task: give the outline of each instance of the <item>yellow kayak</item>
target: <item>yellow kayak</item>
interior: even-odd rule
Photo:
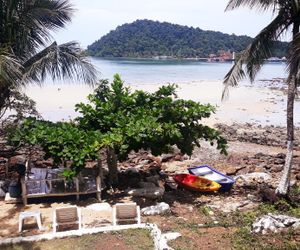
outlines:
[[[183,187],[194,191],[205,192],[211,192],[218,191],[221,187],[221,185],[216,182],[209,180],[205,178],[193,175],[187,174],[178,174],[173,177],[176,182],[178,185]]]

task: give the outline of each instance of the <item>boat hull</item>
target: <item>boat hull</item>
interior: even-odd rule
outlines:
[[[204,166],[200,166],[189,168],[188,169],[189,173],[196,176],[200,176],[210,180],[218,183],[222,186],[221,187],[219,190],[219,192],[226,192],[230,191],[235,181],[234,179],[228,176],[221,173],[207,165],[202,165]]]
[[[202,192],[213,192],[218,191],[221,187],[221,185],[216,182],[209,180],[205,178],[189,174],[178,174],[173,177],[176,183],[180,186],[193,191]]]

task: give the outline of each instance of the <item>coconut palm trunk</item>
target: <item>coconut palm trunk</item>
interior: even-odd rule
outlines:
[[[294,134],[294,103],[296,92],[300,82],[300,36],[299,32],[300,16],[300,0],[291,0],[287,1],[283,0],[230,0],[227,6],[226,10],[231,10],[245,6],[252,8],[256,8],[260,11],[272,10],[275,18],[256,36],[248,47],[242,53],[240,58],[236,61],[234,65],[225,77],[224,81],[225,87],[223,93],[223,98],[228,95],[228,88],[231,86],[237,86],[238,82],[245,77],[248,76],[251,81],[254,81],[256,75],[259,71],[267,58],[272,56],[272,49],[274,42],[280,40],[281,36],[292,29],[292,38],[290,42],[290,50],[287,56],[288,61],[287,65],[288,75],[287,82],[288,86],[287,103],[287,152],[286,159],[282,175],[276,193],[281,196],[286,196],[289,190],[293,156]]]
[[[297,79],[296,77],[288,84],[287,103],[287,151],[283,173],[280,180],[279,184],[276,190],[276,193],[281,196],[286,196],[288,193],[290,184],[290,180],[291,172],[293,161],[294,137],[294,102],[297,89]],[[299,32],[299,23],[295,21],[293,29],[293,38],[294,40]]]

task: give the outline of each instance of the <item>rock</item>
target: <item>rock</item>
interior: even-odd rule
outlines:
[[[226,174],[229,175],[235,175],[237,171],[238,170],[234,167],[230,167],[226,169]]]
[[[173,159],[174,155],[172,154],[163,154],[161,160],[161,162],[166,162]]]
[[[177,154],[174,158],[175,161],[181,161],[182,160],[182,156],[179,154]]]
[[[170,207],[167,203],[163,202],[161,202],[154,206],[144,207],[146,208],[141,209],[141,213],[145,215],[154,215],[165,214],[170,212]]]
[[[138,185],[140,188],[155,188],[156,186],[154,183],[150,182],[139,182]]]
[[[275,173],[282,172],[283,168],[283,166],[279,166],[277,165],[278,166],[273,166],[270,171]]]
[[[172,191],[177,189],[178,185],[172,180],[167,180],[165,183],[166,192],[167,191]]]
[[[285,228],[299,228],[300,224],[300,219],[288,216],[282,215],[275,215],[270,213],[267,215],[263,216],[255,221],[252,226],[252,232],[255,233],[260,233],[265,234],[269,232],[276,233],[281,230]]]
[[[223,212],[224,213],[229,213],[234,212],[243,208],[247,207],[252,207],[253,203],[251,201],[247,200],[243,201],[235,201],[225,202],[224,204],[224,201],[216,202],[213,204],[209,204],[207,205],[209,208],[216,209]]]
[[[155,176],[146,177],[146,181],[149,182],[154,183],[152,184],[158,185],[158,181],[160,180],[160,176],[158,175],[153,175]]]
[[[286,156],[284,153],[278,153],[276,156],[276,158],[283,159],[285,160]]]
[[[18,164],[25,164],[26,162],[26,157],[23,155],[17,155],[19,156],[14,156],[9,159],[9,164],[10,166],[14,166]]]
[[[174,240],[182,236],[180,235],[182,234],[174,232],[170,232],[168,233],[164,233],[163,236],[167,242],[168,241]]]
[[[265,183],[267,184],[271,182],[272,180],[272,176],[266,173],[262,173],[254,172],[255,173],[243,174],[245,175],[240,175],[235,178],[236,182],[236,186],[240,187],[245,186],[256,186],[259,184]]]
[[[142,197],[155,199],[160,198],[163,196],[165,189],[160,187],[156,187],[154,188],[148,188],[132,189],[128,191],[128,194],[133,196],[136,197]]]

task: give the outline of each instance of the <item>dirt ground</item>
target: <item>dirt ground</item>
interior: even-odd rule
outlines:
[[[252,238],[246,232],[241,234],[242,226],[246,228],[248,225],[244,218],[252,217],[261,213],[263,204],[259,201],[255,202],[251,202],[250,207],[246,206],[238,212],[240,214],[233,213],[225,215],[215,210],[207,209],[207,205],[215,202],[219,204],[235,201],[240,201],[251,195],[259,199],[257,190],[247,189],[243,189],[234,187],[231,192],[222,194],[217,193],[212,195],[196,193],[181,189],[166,192],[163,198],[158,201],[163,201],[169,204],[171,208],[171,214],[160,216],[142,216],[142,222],[149,222],[156,223],[163,232],[180,232],[183,236],[169,244],[174,248],[178,249],[264,249],[267,242],[271,246],[280,239],[282,244],[293,244],[292,247],[299,246],[300,238],[300,232],[294,232],[280,236],[276,235],[267,238],[260,237],[254,238],[261,241],[257,246],[253,248],[250,246],[243,248],[242,245],[251,242]],[[83,227],[87,227],[104,226],[111,223],[112,217],[112,210],[100,211],[91,210],[86,206],[98,202],[93,198],[86,198],[79,202],[73,201],[68,201],[54,202],[46,199],[36,202],[30,204],[25,207],[21,204],[7,204],[3,201],[0,201],[0,240],[9,237],[33,235],[52,231],[52,215],[54,207],[60,207],[70,205],[76,205],[82,208]],[[239,169],[240,173],[247,171],[249,172],[257,170],[256,161],[251,162],[253,157],[259,153],[267,154],[271,157],[281,153],[285,153],[285,149],[242,142],[229,142],[229,156],[220,156],[215,149],[204,144],[202,148],[195,150],[193,155],[189,160],[168,163],[164,166],[166,173],[185,172],[188,165],[205,164],[209,164],[223,172],[227,172],[230,168]],[[38,230],[34,221],[26,221],[22,233],[18,234],[18,221],[19,213],[23,211],[31,211],[38,210],[42,213],[44,232]],[[117,202],[133,200],[122,192],[110,195],[104,196],[104,201],[112,205]],[[142,208],[146,206],[155,204],[157,201],[142,199],[134,199]],[[300,156],[300,151],[295,152],[296,163],[295,168],[300,168],[298,160]],[[270,174],[275,177],[280,176],[280,172]],[[111,249],[116,249],[112,242]],[[250,164],[252,168],[247,168]],[[300,213],[295,215],[300,217]],[[294,174],[292,179],[295,180]],[[295,210],[291,210],[295,214]]]

